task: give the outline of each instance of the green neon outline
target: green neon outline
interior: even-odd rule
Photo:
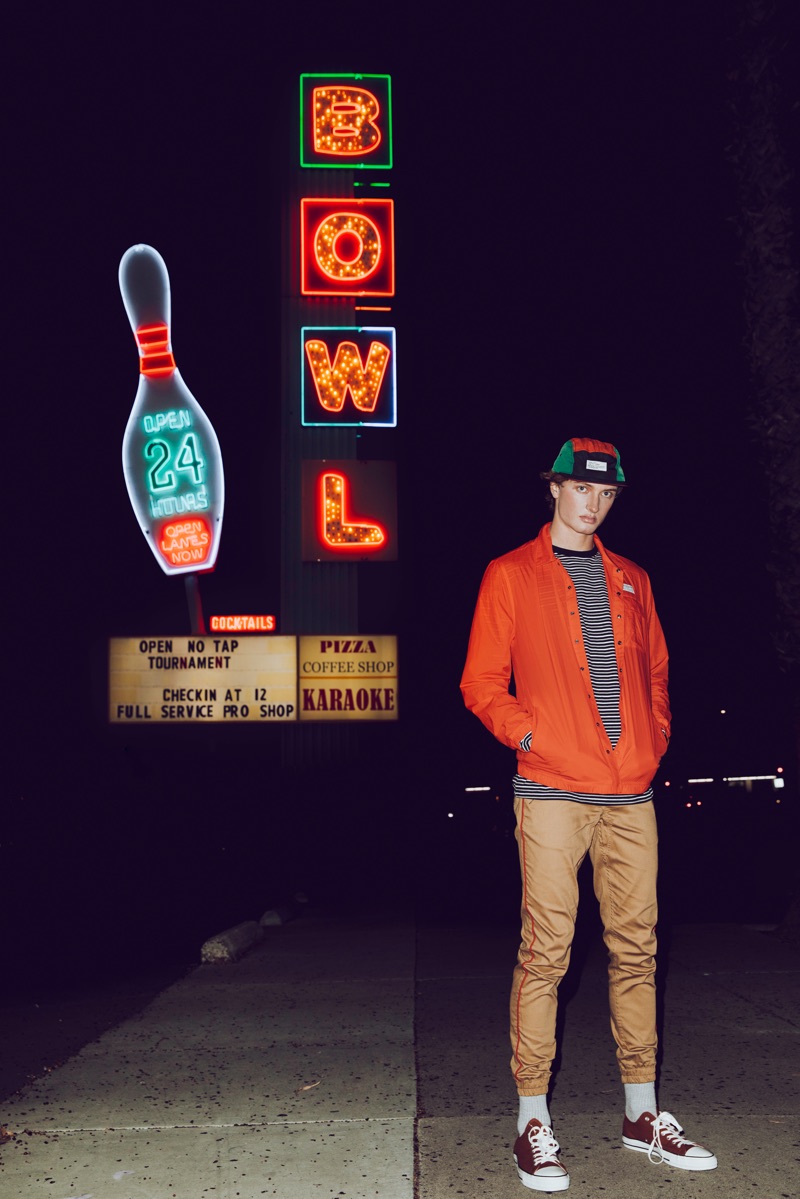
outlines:
[[[174,470],[166,469],[171,462],[172,456],[172,445],[167,441],[161,438],[155,438],[145,443],[143,450],[143,456],[148,460],[155,455],[149,452],[158,448],[163,449],[164,455],[159,462],[153,464],[147,468],[146,477],[148,481],[146,485],[148,492],[151,496],[166,490],[175,490],[177,484]],[[164,482],[158,482],[157,477],[164,469]]]
[[[201,455],[201,450],[197,447],[195,430],[185,435],[175,455],[175,471],[191,472],[193,485],[197,487],[204,485],[204,474],[206,466],[206,461]],[[187,466],[181,465],[180,459],[188,449],[190,440],[193,457],[191,465]]]
[[[389,170],[393,168],[393,121],[392,78],[389,74],[367,73],[328,72],[324,73],[302,73],[299,78],[299,160],[301,168],[308,169]],[[311,79],[338,79],[364,80],[377,79],[386,80],[388,109],[387,132],[388,154],[388,162],[380,164],[365,162],[305,162],[304,155],[303,103],[304,80]]]

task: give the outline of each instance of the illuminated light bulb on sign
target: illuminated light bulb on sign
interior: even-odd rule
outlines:
[[[337,473],[327,472],[320,476],[321,537],[328,547],[344,550],[353,549],[362,551],[381,547],[386,539],[386,534],[381,525],[357,520],[347,513],[347,493],[345,476]]]
[[[169,278],[164,261],[154,248],[138,244],[125,252],[119,266],[119,287],[140,355],[140,376],[138,389],[124,435],[122,453],[125,482],[138,523],[163,571],[169,575],[212,570],[217,557],[224,505],[224,481],[221,453],[213,426],[181,378],[172,353],[170,329],[171,305]]]

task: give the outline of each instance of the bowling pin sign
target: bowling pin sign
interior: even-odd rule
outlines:
[[[161,569],[168,575],[199,573],[213,569],[217,558],[224,506],[224,477],[219,443],[211,422],[185,384],[175,364],[171,342],[171,301],[169,276],[162,256],[149,245],[134,245],[121,258],[119,270],[120,291],[139,351],[140,373],[138,389],[124,435],[122,453],[124,480],[139,525]]]

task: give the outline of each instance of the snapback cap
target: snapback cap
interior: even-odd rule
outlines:
[[[564,443],[551,469],[553,473],[563,474],[575,480],[604,484],[625,485],[626,482],[618,450],[611,443],[585,438],[574,438]]]

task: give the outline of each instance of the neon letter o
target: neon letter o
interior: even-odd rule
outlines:
[[[380,262],[382,247],[379,229],[373,221],[359,213],[338,212],[330,215],[321,222],[314,236],[314,254],[319,269],[331,279],[341,281],[364,280],[375,271]],[[337,252],[337,243],[345,233],[349,238],[354,238],[358,246],[357,256],[345,259]]]

